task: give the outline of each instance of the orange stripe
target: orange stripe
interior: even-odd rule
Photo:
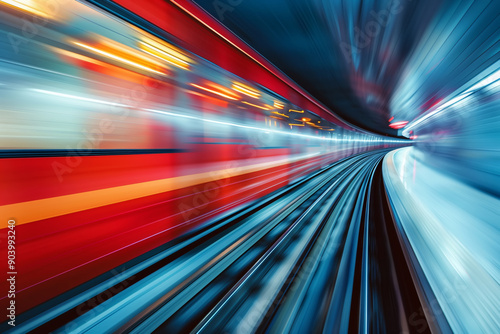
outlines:
[[[313,157],[319,155],[316,153],[310,155],[284,159],[272,162],[268,162],[245,166],[176,177],[102,189],[24,202],[0,206],[0,214],[1,216],[16,220],[16,225],[20,225],[40,220],[117,203],[125,201],[157,194],[231,177],[237,176],[283,165],[293,162]]]

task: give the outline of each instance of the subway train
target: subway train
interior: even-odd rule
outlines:
[[[21,314],[43,303],[57,302],[57,296],[71,291],[126,262],[150,251],[217,216],[226,214],[241,204],[250,202],[345,157],[373,149],[408,145],[408,140],[373,135],[356,128],[338,118],[259,55],[227,32],[198,22],[184,1],[115,1],[33,0],[1,1],[0,6],[0,81],[1,111],[0,170],[2,190],[0,204],[3,219],[16,221],[16,271],[22,273],[16,282],[17,313]],[[7,304],[7,283],[2,281],[2,306]],[[7,249],[2,247],[3,257],[7,258]]]

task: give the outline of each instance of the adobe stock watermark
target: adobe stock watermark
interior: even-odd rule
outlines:
[[[377,11],[371,10],[369,13],[370,20],[361,28],[358,26],[354,27],[354,39],[351,44],[344,41],[341,41],[339,45],[342,52],[348,63],[351,63],[353,59],[353,54],[359,54],[364,49],[370,46],[375,38],[379,35],[383,28],[387,26],[392,18],[403,11],[404,7],[401,0],[393,0],[388,3],[388,8]],[[411,2],[413,0],[404,0],[407,2]]]
[[[242,0],[213,0],[212,4],[217,14],[218,19],[222,22],[225,19],[224,14],[227,12],[231,12],[244,1]]]
[[[54,17],[59,13],[60,9],[60,3],[56,0],[44,0],[44,9],[46,12],[47,16],[30,15],[29,19],[23,18],[21,27],[20,28],[21,34],[17,34],[12,32],[7,33],[7,37],[15,53],[18,54],[20,50],[20,46],[27,43],[40,34],[41,28],[49,23],[48,17]]]
[[[13,218],[7,221],[7,250],[8,248],[7,257],[7,273],[8,290],[7,295],[8,299],[7,316],[9,325],[14,327],[16,320],[16,279],[17,275],[16,262],[16,222]]]

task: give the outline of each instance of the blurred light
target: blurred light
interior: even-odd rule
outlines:
[[[180,68],[187,70],[189,70],[189,63],[183,60],[178,57],[166,52],[163,50],[154,46],[144,42],[140,42],[141,48],[144,51],[173,65]]]
[[[500,70],[497,70],[483,79],[479,82],[467,90],[470,91],[474,91],[480,89],[489,85],[497,81],[500,81]],[[497,64],[498,67],[500,64]]]
[[[127,107],[127,105],[122,104],[118,103],[100,100],[82,97],[79,96],[60,93],[55,92],[51,91],[36,89],[30,89],[33,91],[40,93],[61,97],[77,100],[95,103],[103,104],[107,105],[123,107]]]
[[[75,52],[70,51],[55,47],[49,46],[48,48],[52,50],[54,52],[66,57],[70,57],[78,60],[94,64],[102,66],[110,66],[110,64],[104,62]]]
[[[267,107],[261,106],[254,104],[244,101],[242,101],[242,103],[248,105],[261,109],[265,110],[269,110],[271,108]]]
[[[125,58],[121,57],[103,50],[99,49],[83,43],[77,42],[73,42],[74,44],[84,48],[92,51],[96,53],[115,60],[122,62],[131,66],[162,75],[165,75],[165,73],[161,72],[149,67],[143,65]]]
[[[417,125],[425,121],[431,117],[435,115],[440,113],[443,110],[454,105],[458,104],[459,102],[463,102],[468,96],[472,94],[472,91],[468,92],[467,92],[460,94],[460,95],[453,98],[447,102],[437,108],[431,112],[429,112],[420,118],[415,121],[412,122],[407,129],[408,130],[413,128]]]
[[[304,126],[304,124],[297,124],[289,123],[290,126]]]
[[[254,98],[258,98],[262,95],[259,93],[254,89],[246,85],[239,83],[233,83],[232,88],[236,91],[241,93],[247,96]]]
[[[312,119],[304,117],[300,119],[302,120],[300,121],[307,122],[308,122]]]
[[[304,110],[299,110],[289,109],[289,112],[304,113]]]
[[[392,122],[394,120],[394,116],[392,117],[388,120],[388,122]]]
[[[408,123],[408,121],[400,121],[392,123],[388,126],[394,129],[400,129],[405,127]]]
[[[0,4],[1,3],[8,5],[17,9],[20,9],[29,13],[48,18],[49,16],[48,14],[40,10],[41,5],[39,1],[27,0],[0,0]]]
[[[218,91],[205,87],[197,85],[198,84],[191,83],[190,85],[199,89],[215,94],[231,100],[238,100],[238,98],[229,95],[222,92]]]

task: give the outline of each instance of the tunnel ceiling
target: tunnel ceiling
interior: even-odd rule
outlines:
[[[202,7],[332,110],[345,120],[370,131],[397,136],[397,131],[389,128],[389,122],[410,121],[451,96],[492,67],[498,68],[500,23],[500,1],[488,1],[391,0],[385,1],[338,0],[194,0]]]

